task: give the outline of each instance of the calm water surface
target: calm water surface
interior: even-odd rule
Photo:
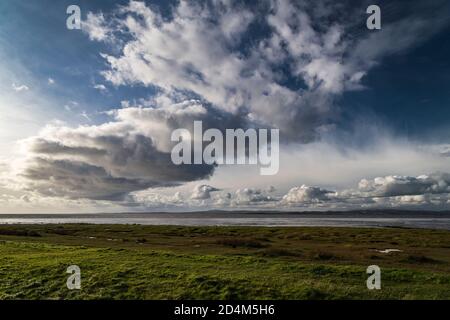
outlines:
[[[450,214],[446,213],[341,213],[244,213],[219,212],[193,212],[189,213],[143,213],[109,214],[39,214],[28,215],[0,214],[0,224],[20,224],[73,223],[112,224],[172,225],[199,226],[307,226],[368,227],[399,227],[445,229],[450,230]]]

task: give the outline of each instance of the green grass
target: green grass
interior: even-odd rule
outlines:
[[[408,229],[326,228],[198,227],[73,224],[69,225],[0,225],[0,299],[450,299],[450,231]],[[66,286],[66,268],[73,264],[80,266],[82,274],[82,290],[68,290]],[[382,290],[370,290],[366,289],[366,267],[373,264],[381,267]],[[401,251],[383,255],[375,250],[398,247]]]

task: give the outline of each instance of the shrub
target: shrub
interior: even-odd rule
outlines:
[[[237,238],[233,239],[223,238],[225,239],[220,239],[216,241],[217,244],[226,246],[230,246],[234,248],[238,247],[259,248],[263,248],[268,246],[258,241],[251,239]]]

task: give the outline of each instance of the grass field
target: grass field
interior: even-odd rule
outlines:
[[[450,299],[450,232],[443,230],[348,228],[290,227],[285,228],[249,227],[187,227],[165,226],[65,224],[67,225],[0,225],[0,299]],[[81,268],[82,290],[68,290],[66,286],[66,268],[74,263]],[[381,268],[382,290],[368,290],[366,286],[366,267],[374,264]],[[399,252],[383,253],[377,251],[389,248],[403,250]]]

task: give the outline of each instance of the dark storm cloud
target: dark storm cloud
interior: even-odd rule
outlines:
[[[66,146],[60,142],[50,141],[44,139],[38,138],[34,140],[30,150],[31,152],[43,154],[55,155],[59,154],[64,155],[92,156],[102,156],[106,155],[106,151],[101,149],[96,148],[84,147],[81,146],[75,147]]]
[[[214,172],[214,165],[174,165],[171,160],[170,135],[173,126],[183,125],[184,121],[190,123],[201,114],[200,119],[209,114],[203,112],[202,105],[193,103],[174,106],[172,112],[165,112],[152,108],[129,108],[119,110],[114,121],[98,126],[71,128],[63,126],[48,127],[39,136],[25,140],[25,145],[29,151],[29,156],[22,174],[26,180],[27,188],[46,195],[62,196],[108,200],[120,200],[129,192],[151,187],[172,186],[209,177]],[[155,145],[153,135],[159,135],[160,145]],[[225,120],[220,118],[215,121]],[[152,131],[157,126],[158,130]]]
[[[82,162],[67,160],[52,160],[40,158],[35,158],[29,165],[22,174],[29,182],[27,190],[33,191],[45,196],[58,197],[66,197],[74,199],[85,198],[96,200],[122,200],[129,192],[150,187],[153,183],[144,179],[131,179],[120,177],[115,177],[110,174],[102,167],[95,166]]]

